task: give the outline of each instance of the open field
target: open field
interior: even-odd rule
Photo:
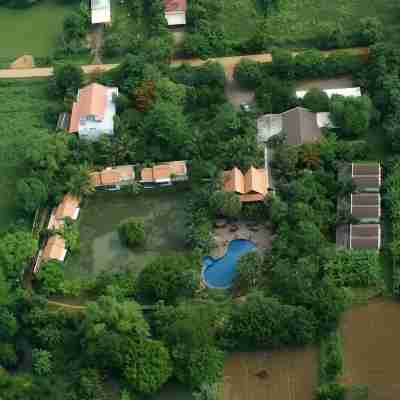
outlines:
[[[0,81],[0,168],[2,172],[0,175],[0,185],[1,189],[0,202],[0,230],[15,219],[15,186],[19,173],[19,160],[18,149],[22,151],[26,142],[26,136],[30,134],[33,130],[42,129],[46,127],[44,116],[49,103],[47,99],[47,81],[43,80],[25,80],[21,81]]]
[[[399,4],[397,0],[353,0],[281,0],[280,10],[266,17],[264,30],[271,36],[271,44],[298,47],[304,47],[317,34],[321,27],[321,23],[328,23],[341,22],[345,28],[351,28],[355,22],[364,17],[377,17],[383,22],[384,36],[393,42],[399,43],[400,39],[400,28],[398,21],[400,14]],[[257,6],[257,0],[224,0],[223,25],[230,40],[245,40],[249,38],[255,33],[258,24],[262,22],[263,18]]]
[[[355,307],[344,316],[340,329],[343,344],[344,358],[344,372],[341,379],[342,383],[352,385],[367,385],[369,390],[369,400],[391,400],[400,398],[400,383],[397,366],[400,355],[400,349],[398,345],[398,338],[400,334],[400,305],[394,301],[384,300],[375,300],[366,305]]]
[[[64,17],[74,9],[78,7],[79,2],[75,1],[59,0],[43,0],[36,5],[27,8],[19,9],[0,7],[0,63],[4,62],[25,54],[30,54],[34,56],[46,56],[50,55],[54,47],[56,39],[61,31]]]
[[[311,400],[318,385],[318,368],[317,351],[314,347],[304,349],[295,349],[266,352],[246,353],[234,353],[228,357],[224,372],[224,393],[223,400]]]
[[[94,276],[104,269],[120,268],[124,266],[132,266],[139,271],[145,264],[161,254],[185,250],[185,234],[183,216],[183,205],[184,193],[175,187],[168,188],[144,190],[140,195],[134,195],[124,192],[99,192],[89,199],[82,209],[79,222],[80,228],[81,245],[79,254],[69,258],[65,266],[66,276],[73,277],[87,275]],[[139,217],[144,220],[148,238],[145,246],[136,250],[131,250],[121,243],[117,230],[118,224],[129,217]]]

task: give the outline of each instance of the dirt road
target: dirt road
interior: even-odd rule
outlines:
[[[48,68],[42,68],[20,69],[0,69],[0,79],[30,78],[41,77],[48,77],[53,75],[53,68],[52,67]],[[85,73],[92,73],[98,71],[102,72],[107,71],[119,65],[117,64],[101,64],[97,65],[96,64],[92,65],[85,65],[81,67]]]
[[[232,80],[235,66],[243,59],[247,59],[260,62],[272,62],[272,56],[269,52],[262,54],[257,54],[240,56],[228,57],[212,58],[204,60],[198,58],[192,59],[177,59],[172,61],[171,66],[178,66],[184,64],[189,64],[193,66],[198,66],[208,62],[218,62],[222,64],[225,70],[226,76],[228,80]],[[29,69],[0,69],[0,79],[24,78],[39,77],[50,77],[53,73],[53,68],[33,68]],[[117,64],[102,64],[100,65],[87,65],[81,66],[85,73],[91,73],[95,71],[107,71],[119,65]],[[367,56],[369,52],[369,48],[361,48],[341,49],[340,52],[346,52],[354,55]],[[332,50],[323,52],[326,56],[340,50]],[[291,53],[295,56],[298,52]]]

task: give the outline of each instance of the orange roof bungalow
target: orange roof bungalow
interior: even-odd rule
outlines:
[[[80,212],[79,204],[80,206],[80,199],[72,194],[66,194],[63,199],[61,203],[53,210],[50,216],[49,224],[48,225],[48,229],[59,229],[63,227],[65,222],[65,218],[69,218],[73,220],[77,220]]]
[[[269,186],[267,170],[263,169],[256,169],[252,165],[245,175],[236,167],[228,171],[224,171],[223,176],[223,190],[227,192],[233,192],[239,194],[241,202],[253,202],[262,201],[268,193]]]
[[[188,180],[186,161],[173,161],[160,164],[158,164],[148,168],[143,168],[141,171],[141,178],[140,182],[144,184],[144,187],[152,187],[156,185],[168,186],[175,182],[184,181]]]
[[[122,165],[124,166],[108,167],[101,171],[94,172],[90,174],[91,183],[96,189],[100,188],[111,191],[120,190],[122,186],[125,186],[133,183],[135,179],[135,174],[134,169],[132,165]]]
[[[69,130],[70,133],[79,133],[79,136],[89,139],[94,140],[98,139],[102,134],[113,135],[114,131],[114,117],[116,113],[115,97],[118,96],[118,88],[114,87],[108,87],[97,83],[93,83],[78,90],[77,100],[73,104],[70,121]]]
[[[66,244],[64,238],[60,235],[54,235],[49,238],[46,243],[43,250],[40,251],[37,258],[36,263],[34,267],[34,273],[37,273],[39,270],[42,262],[55,261],[64,262],[67,253]]]

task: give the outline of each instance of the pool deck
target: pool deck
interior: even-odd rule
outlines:
[[[237,239],[244,239],[252,241],[256,245],[257,249],[263,251],[271,248],[273,238],[271,233],[265,226],[261,224],[252,227],[247,221],[241,221],[234,224],[228,224],[223,227],[215,227],[213,233],[216,246],[211,252],[210,256],[216,259],[224,256],[230,241]],[[236,230],[232,231],[232,226],[236,226]]]

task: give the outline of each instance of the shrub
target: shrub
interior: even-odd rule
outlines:
[[[172,255],[168,256],[163,256],[158,258],[146,266],[140,274],[138,280],[137,286],[138,294],[149,301],[155,301],[163,300],[167,302],[174,302],[181,297],[189,297],[193,296],[199,284],[199,275],[195,268],[195,265],[188,258],[177,255]]]
[[[61,265],[58,262],[52,261],[42,265],[39,271],[35,276],[35,281],[38,286],[38,291],[46,295],[53,295],[61,292],[62,288],[62,284],[64,281],[64,272]]]
[[[337,377],[341,374],[343,367],[343,359],[342,348],[340,339],[339,335],[335,333],[331,333],[331,334],[322,340],[320,348],[320,382],[324,384],[331,382],[335,382]]]
[[[345,400],[345,398],[346,390],[344,386],[336,383],[330,383],[332,384],[328,384],[320,386],[317,391],[317,400]]]
[[[330,111],[332,120],[339,132],[341,132],[344,136],[349,137],[353,136],[357,137],[366,132],[369,127],[373,109],[372,103],[368,96],[354,97],[333,96],[331,102]]]
[[[250,89],[254,89],[258,87],[261,83],[262,79],[262,64],[258,62],[246,59],[242,59],[235,67],[234,72],[234,78],[242,88]]]
[[[362,287],[369,287],[378,284],[381,280],[380,271],[379,256],[375,251],[361,250],[341,250],[336,252],[335,257],[329,263],[327,267],[328,272],[339,286]]]
[[[327,94],[322,90],[317,88],[313,88],[308,90],[302,101],[303,106],[309,109],[314,112],[325,112],[329,111],[329,98]]]
[[[118,227],[118,232],[121,240],[130,247],[134,247],[144,245],[146,240],[145,226],[143,221],[134,217],[132,217],[121,223]]]
[[[33,370],[35,374],[40,376],[49,375],[52,369],[52,356],[50,352],[45,350],[38,349],[34,349],[32,352],[32,358]]]

